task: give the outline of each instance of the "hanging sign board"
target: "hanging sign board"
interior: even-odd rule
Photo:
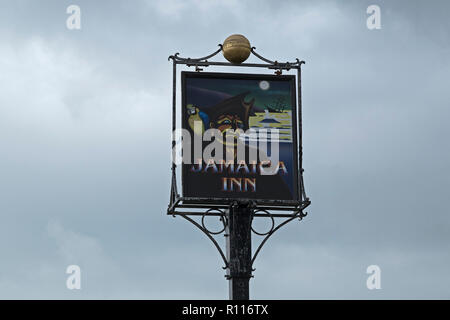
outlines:
[[[210,199],[216,201],[235,199],[247,199],[261,201],[298,200],[298,161],[295,75],[271,75],[224,73],[182,72],[182,126],[184,130],[183,143],[182,185],[183,197],[191,199]]]

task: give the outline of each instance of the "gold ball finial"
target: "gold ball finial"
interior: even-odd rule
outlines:
[[[228,61],[232,63],[239,64],[245,61],[249,57],[251,50],[250,42],[247,38],[242,35],[238,34],[234,34],[226,38],[222,46],[222,51],[224,56]]]

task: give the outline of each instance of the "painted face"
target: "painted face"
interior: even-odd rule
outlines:
[[[236,130],[237,129],[244,129],[244,125],[243,121],[238,117],[240,116],[232,115],[221,115],[215,122],[215,127],[223,133],[230,129]]]
[[[225,135],[230,133],[229,130],[235,130],[240,129],[244,130],[244,123],[240,118],[239,116],[235,115],[220,115],[216,120],[214,124],[214,127],[219,130]],[[238,136],[239,135],[233,135],[236,137],[233,140],[233,145],[236,145],[236,140]],[[222,143],[227,144],[226,141],[222,141]]]

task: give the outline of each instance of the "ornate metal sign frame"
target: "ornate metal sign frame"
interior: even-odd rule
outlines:
[[[296,219],[301,220],[308,214],[304,210],[310,205],[311,201],[306,195],[303,179],[302,152],[302,108],[301,85],[301,67],[305,62],[298,59],[294,62],[281,62],[269,60],[256,53],[256,48],[252,47],[250,53],[264,63],[243,63],[237,64],[225,62],[208,61],[222,51],[222,45],[218,44],[219,49],[209,55],[199,58],[181,58],[178,53],[169,56],[168,60],[173,62],[173,85],[172,108],[172,127],[173,133],[177,128],[177,101],[176,97],[177,73],[177,64],[195,68],[195,71],[200,72],[206,67],[213,66],[262,68],[273,70],[276,75],[281,75],[284,71],[297,70],[297,120],[298,124],[297,141],[298,159],[297,163],[298,169],[298,200],[281,200],[265,201],[264,205],[251,201],[239,202],[234,199],[218,199],[210,198],[204,200],[218,200],[222,203],[208,202],[198,203],[198,198],[194,199],[180,196],[178,192],[176,172],[177,165],[173,162],[171,169],[172,173],[170,197],[167,214],[175,217],[180,216],[193,224],[205,234],[213,243],[219,252],[225,265],[224,269],[230,269],[230,261],[214,237],[222,233],[227,237],[230,232],[230,212],[238,212],[236,208],[244,206],[250,209],[249,227],[256,235],[264,237],[251,258],[251,267],[263,246],[269,238],[273,234],[283,226]],[[270,219],[270,229],[266,232],[258,232],[253,229],[252,224],[253,219],[259,217],[265,217]],[[208,229],[205,224],[205,217],[219,217],[224,228],[214,231]],[[280,218],[284,220],[276,226],[275,219]],[[175,146],[176,142],[172,140],[172,150]],[[229,272],[227,278],[232,278]],[[192,203],[193,199],[197,203]]]

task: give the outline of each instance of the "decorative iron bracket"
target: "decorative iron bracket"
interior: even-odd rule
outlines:
[[[218,44],[219,48],[211,54],[204,57],[198,58],[184,58],[179,56],[179,53],[175,53],[175,54],[168,57],[168,61],[173,60],[173,64],[182,64],[190,67],[194,66],[196,69],[196,71],[202,71],[198,68],[201,66],[203,67],[214,66],[225,66],[248,67],[256,67],[272,69],[276,70],[274,74],[281,74],[283,69],[284,70],[288,71],[292,69],[299,69],[305,62],[298,59],[294,62],[283,62],[273,61],[265,58],[256,52],[256,48],[252,47],[250,52],[261,61],[265,62],[264,64],[260,63],[242,63],[238,64],[226,62],[217,62],[209,61],[207,60],[215,56],[222,51],[222,45]]]
[[[257,257],[264,245],[271,236],[282,227],[288,223],[296,219],[300,221],[307,216],[307,212],[302,211],[311,203],[308,201],[303,208],[297,209],[299,210],[291,214],[281,215],[272,214],[267,210],[258,209],[256,205],[252,204],[253,209],[252,210],[251,218],[249,227],[253,233],[263,238],[254,252],[252,256],[251,265],[253,265]],[[190,222],[205,234],[211,241],[219,253],[224,263],[223,269],[227,269],[229,265],[229,262],[223,250],[214,236],[219,235],[223,233],[226,238],[228,236],[226,229],[228,225],[228,220],[227,213],[230,209],[226,211],[219,209],[209,209],[202,213],[173,213],[173,217],[179,216]],[[255,217],[262,217],[264,216],[270,217],[271,222],[271,226],[268,232],[258,232],[252,227],[252,223]],[[223,226],[220,230],[215,231],[209,230],[205,224],[205,218],[209,216],[212,217],[218,217]],[[275,222],[275,218],[284,218],[284,221],[276,225]],[[201,217],[198,222],[189,216],[194,216]],[[254,267],[251,271],[255,271]]]

